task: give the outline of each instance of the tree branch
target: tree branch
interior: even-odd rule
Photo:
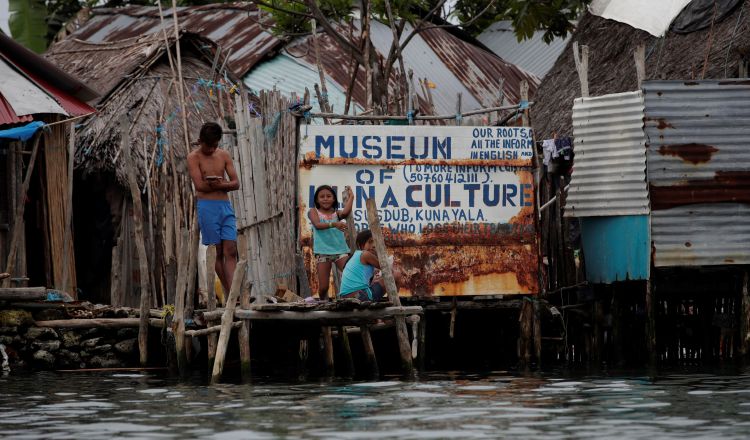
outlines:
[[[359,48],[338,32],[323,13],[317,6],[316,0],[305,0],[305,3],[315,19],[325,30],[331,37],[344,47],[350,49],[356,60],[362,64],[365,64],[362,54],[359,49]]]
[[[310,14],[291,10],[279,7],[270,3],[268,3],[262,0],[255,0],[256,4],[281,12],[292,15],[306,18],[311,19],[315,17]]]

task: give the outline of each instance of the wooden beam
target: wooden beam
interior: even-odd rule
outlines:
[[[578,45],[578,41],[573,42],[574,60],[576,69],[578,73],[581,86],[581,97],[589,97],[588,69],[589,53],[589,47],[585,45],[581,46],[581,52],[579,55]]]
[[[45,300],[47,297],[47,291],[46,287],[22,287],[18,288],[2,287],[0,290],[0,300],[10,300],[14,301],[19,300],[23,301],[32,300]]]
[[[189,330],[185,332],[185,335],[189,337],[196,337],[206,335],[210,336],[220,332],[222,327],[220,324],[216,326],[208,327],[204,329],[194,330]],[[236,329],[240,328],[243,322],[237,321],[232,323],[231,328]]]
[[[96,318],[94,319],[76,319],[58,320],[38,321],[34,322],[37,327],[62,328],[68,328],[72,329],[81,328],[135,328],[140,326],[141,318]],[[148,325],[160,328],[164,326],[164,319],[151,318]]]
[[[220,379],[222,374],[231,328],[235,314],[235,310],[236,304],[246,272],[247,260],[241,259],[237,264],[234,274],[232,283],[222,319],[221,329],[217,346],[216,358],[214,363],[211,378],[211,384],[217,383]]]
[[[185,347],[185,294],[187,263],[189,252],[189,234],[187,230],[183,228],[181,232],[181,239],[179,242],[179,251],[177,271],[178,271],[175,292],[175,312],[172,324],[175,337],[175,344],[177,357],[178,369],[181,376],[187,374],[187,355]]]
[[[642,86],[642,82],[646,79],[645,62],[645,45],[641,44],[634,50],[634,59],[636,70],[638,89],[640,90]]]

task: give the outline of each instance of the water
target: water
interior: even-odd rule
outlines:
[[[523,376],[500,372],[483,375],[429,374],[414,383],[388,379],[376,382],[321,382],[296,384],[260,381],[252,385],[223,385],[210,387],[200,383],[184,383],[152,373],[47,373],[0,377],[0,438],[92,439],[143,438],[269,439],[276,438],[348,439],[391,438],[405,439],[584,438],[658,439],[667,438],[745,439],[750,437],[750,374],[665,374],[652,378],[636,375],[563,376],[551,374]]]

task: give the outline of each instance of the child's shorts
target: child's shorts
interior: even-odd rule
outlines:
[[[331,255],[325,254],[315,254],[315,257],[318,264],[323,263],[340,261],[339,260],[343,258],[348,258],[349,254],[335,254]]]
[[[348,298],[355,298],[361,301],[378,301],[382,299],[385,295],[384,289],[382,285],[378,282],[373,282],[369,287],[371,297],[366,290],[359,290],[345,294],[340,296],[341,299]]]
[[[237,241],[236,219],[231,204],[228,200],[215,200],[197,199],[197,206],[198,220],[202,238],[203,245],[213,245],[220,244],[222,240]]]

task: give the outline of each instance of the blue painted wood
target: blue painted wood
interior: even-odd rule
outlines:
[[[580,219],[581,227],[581,236],[583,247],[587,280],[592,283],[600,283],[609,284],[617,281],[634,280],[645,280],[649,278],[650,260],[650,236],[648,216],[644,215],[637,216],[585,217]]]

